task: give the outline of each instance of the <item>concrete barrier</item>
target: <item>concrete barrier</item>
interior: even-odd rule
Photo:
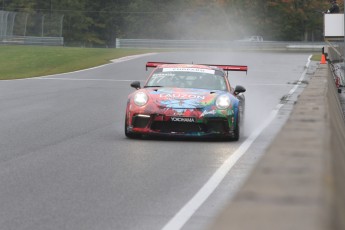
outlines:
[[[153,39],[124,39],[116,38],[115,45],[116,43],[116,48],[150,48],[173,49],[220,49],[242,50],[263,51],[267,50],[270,51],[303,51],[318,52],[327,44],[324,42],[309,42],[279,41],[240,41],[218,40],[175,40]]]
[[[336,90],[333,82],[329,81],[328,99],[329,109],[330,131],[331,129],[330,138],[330,149],[329,154],[331,154],[332,164],[332,179],[334,190],[333,198],[332,202],[332,212],[331,214],[333,218],[332,221],[335,224],[333,229],[337,229],[345,230],[345,137],[344,118],[342,113],[343,109],[340,104],[338,94]]]
[[[345,230],[345,130],[344,119],[333,79],[327,65],[320,65],[315,73],[311,78],[308,85],[299,98],[287,122],[259,162],[248,179],[229,205],[219,216],[209,229],[256,230],[294,230],[298,229],[305,230]]]

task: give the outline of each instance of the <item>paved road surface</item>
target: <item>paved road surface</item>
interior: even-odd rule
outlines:
[[[288,93],[303,73],[309,54],[259,53],[229,53],[203,52],[181,53],[158,54],[112,64],[86,71],[24,80],[0,81],[0,225],[2,230],[64,230],[162,229],[184,205],[192,198],[228,157],[235,152],[272,112],[282,97]],[[145,70],[145,61],[162,61],[249,65],[248,75],[241,73],[232,73],[231,81],[233,85],[240,84],[247,88],[246,102],[245,132],[239,142],[219,142],[163,140],[132,140],[125,138],[123,130],[126,99],[128,94],[134,90],[128,86],[132,80],[145,80],[148,74]],[[228,174],[218,188],[184,225],[184,229],[202,229],[208,225],[216,214],[233,195],[265,148],[286,118],[289,108],[285,113],[275,119]]]

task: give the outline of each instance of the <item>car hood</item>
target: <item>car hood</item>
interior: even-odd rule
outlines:
[[[218,95],[223,94],[228,92],[213,90],[196,89],[184,88],[145,88],[146,92],[154,103],[160,107],[166,108],[183,109],[188,109],[203,108],[215,104],[215,101]]]

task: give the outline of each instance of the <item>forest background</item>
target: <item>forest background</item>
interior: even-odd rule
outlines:
[[[60,16],[63,20],[62,34],[65,44],[71,46],[76,45],[90,47],[115,47],[115,38],[148,39],[172,39],[195,40],[238,40],[247,36],[258,35],[263,36],[265,40],[282,41],[321,41],[323,37],[323,16],[322,12],[327,10],[330,6],[329,1],[325,0],[96,0],[0,0],[0,9],[12,12],[21,12],[44,15],[50,17]],[[338,1],[342,12],[343,6],[342,2]]]

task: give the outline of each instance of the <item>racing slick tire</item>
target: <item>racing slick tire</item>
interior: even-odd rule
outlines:
[[[233,141],[238,141],[240,137],[240,126],[241,128],[240,122],[241,118],[240,120],[240,113],[239,116],[238,116],[236,121],[236,125],[234,129],[232,138],[230,139]]]
[[[239,118],[240,118],[239,122],[239,126],[241,130],[244,130],[244,122],[241,121],[244,121],[245,115],[245,102],[243,101],[240,105],[240,111],[239,115],[240,114]]]
[[[234,141],[238,141],[240,137],[240,128],[238,124],[237,124],[234,130],[234,133],[232,139]]]
[[[132,132],[128,132],[127,120],[127,116],[125,120],[125,125],[124,130],[125,128],[124,132],[125,130],[125,135],[127,138],[136,139],[140,138],[141,136],[141,134],[133,133]]]

